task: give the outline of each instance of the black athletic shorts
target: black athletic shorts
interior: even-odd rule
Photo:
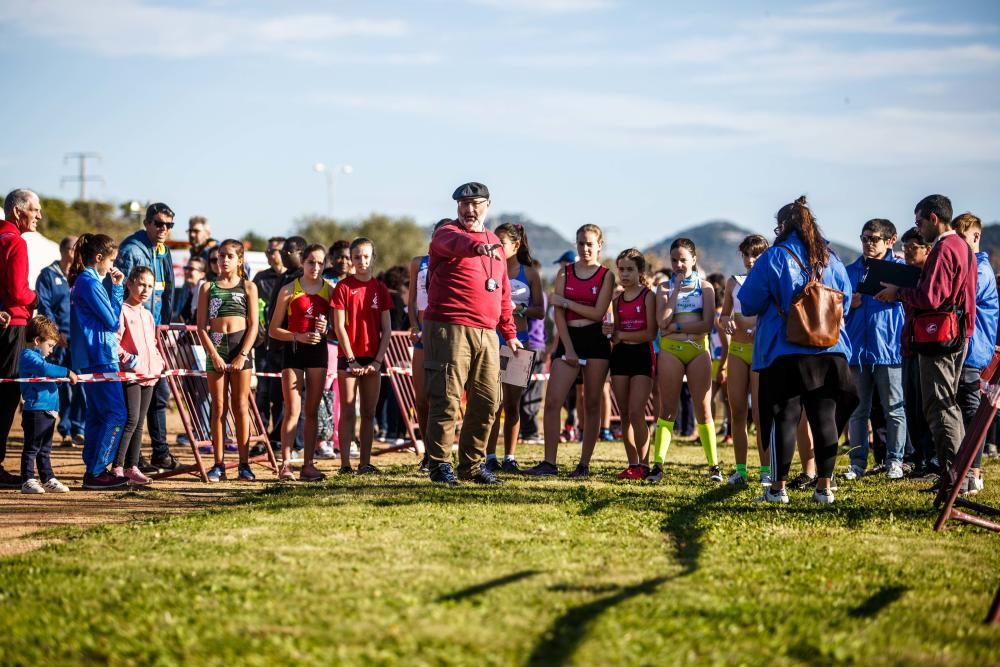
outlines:
[[[356,357],[355,362],[358,366],[363,367],[374,362],[374,357]],[[337,367],[339,371],[347,371],[348,369],[347,357],[338,357]]]
[[[575,351],[579,359],[610,359],[611,355],[610,341],[602,331],[602,323],[596,323],[582,327],[568,327],[569,336]],[[552,358],[559,359],[566,353],[561,339]]]
[[[656,358],[652,343],[631,343],[621,342],[614,346],[611,354],[610,371],[610,376],[626,376],[630,377],[643,375],[651,377],[655,377],[654,371]]]
[[[298,369],[303,370],[313,368],[321,368],[326,369],[328,365],[328,346],[325,339],[316,344],[292,343],[285,343],[283,350],[283,369]]]

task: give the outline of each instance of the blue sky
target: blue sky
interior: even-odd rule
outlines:
[[[828,237],[854,244],[863,221],[886,216],[903,229],[912,222],[912,206],[923,195],[940,191],[987,220],[1000,220],[1000,2],[714,2],[686,3],[616,0],[430,0],[406,2],[205,2],[0,0],[0,57],[8,74],[0,155],[0,189],[23,186],[71,199],[77,190],[59,181],[76,167],[62,162],[67,151],[97,151],[103,160],[92,167],[107,183],[91,188],[94,198],[166,200],[183,220],[194,213],[208,215],[216,236],[285,233],[298,215],[326,212],[326,182],[313,163],[352,164],[354,173],[336,177],[334,215],[354,219],[375,211],[431,222],[454,212],[449,193],[461,182],[480,179],[492,188],[495,212],[521,212],[568,235],[586,221],[605,225],[613,248],[648,245],[697,222],[723,217],[765,233],[781,205],[806,192]]]

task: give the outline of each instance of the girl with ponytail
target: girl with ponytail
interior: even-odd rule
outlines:
[[[818,480],[812,501],[826,504],[834,502],[831,484],[840,434],[858,402],[853,375],[848,366],[850,344],[842,321],[837,342],[826,348],[791,343],[787,337],[785,316],[794,300],[813,276],[826,286],[843,293],[844,316],[850,306],[852,289],[846,270],[839,258],[829,249],[804,196],[778,210],[775,244],[759,256],[738,292],[742,315],[756,318],[755,343],[752,348],[751,369],[759,373],[759,427],[762,443],[772,443],[770,455],[772,481],[758,502],[789,503],[785,486],[796,444],[796,434],[801,417],[805,414],[813,436]]]
[[[124,274],[114,267],[118,245],[107,235],[85,233],[77,240],[74,259],[67,278],[72,286],[70,300],[72,370],[78,374],[118,372],[118,332],[124,296]],[[86,468],[83,487],[96,490],[116,488],[128,485],[128,479],[114,475],[108,468],[116,456],[127,418],[127,413],[122,385],[118,382],[100,382],[82,384],[88,405],[101,407],[87,411],[83,455]],[[103,280],[110,275],[110,281]]]
[[[528,336],[528,319],[544,319],[543,295],[540,275],[534,267],[528,244],[527,236],[522,225],[505,223],[498,226],[495,231],[507,259],[507,273],[510,281],[513,312],[518,338],[527,350]],[[524,387],[502,384],[502,402],[493,425],[486,449],[486,467],[492,472],[504,472],[518,475],[522,472],[515,457],[520,430],[520,401]],[[499,436],[501,411],[504,416],[503,422],[505,453],[502,463],[497,459],[496,452]],[[498,343],[503,347],[505,342],[501,338]]]

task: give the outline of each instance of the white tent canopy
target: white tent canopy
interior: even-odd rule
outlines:
[[[47,238],[39,232],[30,232],[22,234],[28,248],[29,261],[28,284],[33,290],[40,270],[60,258],[59,243]]]

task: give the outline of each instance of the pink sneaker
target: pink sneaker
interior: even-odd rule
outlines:
[[[294,481],[297,479],[290,462],[283,462],[280,467],[278,476],[280,481]]]
[[[119,466],[117,466],[112,468],[112,474],[117,477],[125,477],[123,467]]]
[[[149,485],[153,480],[142,473],[138,467],[131,467],[124,470],[123,476],[116,468],[116,473],[129,479],[133,484],[140,485]]]

